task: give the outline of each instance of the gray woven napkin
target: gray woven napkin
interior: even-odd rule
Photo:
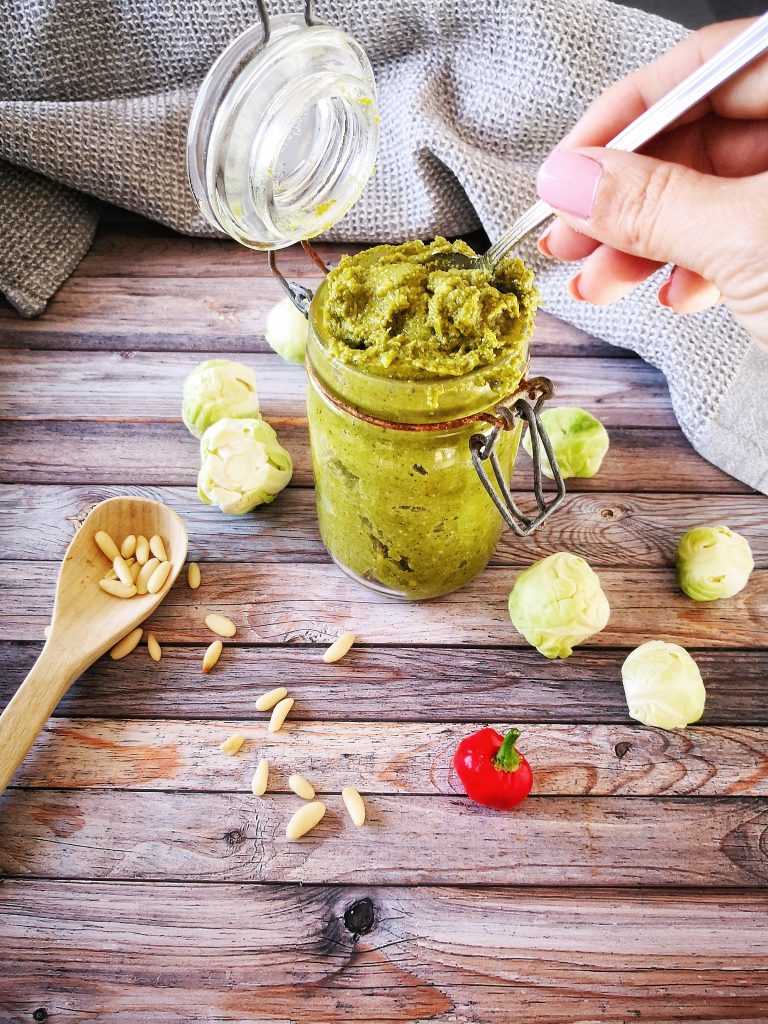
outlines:
[[[352,33],[367,49],[377,76],[383,128],[378,170],[358,205],[329,237],[339,241],[392,240],[467,232],[480,226],[496,237],[534,197],[537,166],[594,96],[613,80],[659,55],[685,34],[678,25],[601,0],[317,0],[318,16]],[[198,82],[226,43],[259,17],[254,0],[73,0],[52,4],[42,0],[7,0],[0,8],[0,289],[23,315],[37,315],[88,248],[98,215],[94,198],[107,200],[191,234],[212,234],[191,200],[185,173],[185,129]],[[680,426],[701,455],[736,477],[768,493],[768,361],[723,306],[683,319],[657,305],[653,280],[613,307],[596,308],[570,300],[564,285],[573,269],[541,260],[531,240],[522,254],[535,265],[549,311],[619,346],[634,350],[665,373]],[[301,0],[267,0],[273,14],[301,7]]]

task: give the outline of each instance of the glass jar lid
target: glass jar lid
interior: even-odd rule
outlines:
[[[373,72],[366,55],[357,42],[342,31],[293,13],[266,19],[246,30],[221,54],[202,83],[191,116],[186,150],[190,183],[200,209],[211,224],[250,248],[265,250],[281,248],[325,232],[344,217],[361,194],[373,170],[378,145],[379,121]]]

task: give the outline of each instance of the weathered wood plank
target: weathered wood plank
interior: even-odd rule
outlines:
[[[183,378],[204,359],[228,357],[228,352],[112,352],[82,353],[9,349],[0,363],[0,416],[5,419],[106,420],[179,420]],[[599,417],[606,426],[677,427],[664,377],[660,372],[642,361],[551,357],[547,355],[535,359],[534,372],[549,376],[556,384],[558,405],[582,405]],[[256,371],[263,416],[270,418],[301,417],[305,416],[306,376],[303,368],[287,363],[276,355],[251,352],[235,354]]]
[[[266,732],[267,713],[244,721],[187,722],[174,720],[127,721],[60,718],[52,721],[24,762],[12,784],[37,788],[82,789],[110,787],[140,790],[247,792],[257,759],[265,756],[270,762],[270,793],[289,793],[288,776],[296,771],[312,781],[318,794],[337,793],[348,784],[367,794],[464,795],[451,763],[458,741],[484,724],[347,722],[287,724],[277,735]],[[534,768],[534,794],[553,796],[768,796],[768,728],[692,728],[678,733],[626,725],[562,726],[532,724],[525,727],[518,745]],[[222,755],[217,745],[237,730],[247,738],[236,759]]]
[[[749,798],[638,798],[531,797],[512,814],[498,814],[460,797],[376,796],[368,799],[366,826],[360,830],[350,822],[339,796],[326,796],[327,815],[313,833],[297,844],[286,841],[283,829],[300,802],[295,796],[117,791],[58,791],[17,789],[7,791],[0,803],[0,870],[9,877],[120,879],[129,880],[303,882],[434,884],[618,885],[708,887],[752,886],[768,884],[768,800]]]
[[[26,421],[22,423],[0,420],[0,447],[5,455],[0,466],[0,483],[82,483],[83,479],[99,484],[191,486],[196,478],[199,456],[198,446],[180,422]],[[567,481],[570,492],[650,492],[740,494],[755,492],[699,457],[678,430],[615,428],[611,429],[611,448],[600,471],[593,479]],[[306,486],[312,482],[308,435],[305,420],[272,418],[281,441],[294,458],[294,485]],[[515,486],[527,490],[532,486],[531,461],[523,451],[516,467]]]
[[[341,631],[353,630],[362,644],[434,644],[524,647],[526,643],[510,624],[506,602],[516,574],[512,568],[490,567],[459,592],[428,602],[396,602],[365,589],[328,564],[288,565],[237,563],[207,563],[205,587],[193,592],[180,580],[151,619],[151,626],[165,641],[207,643],[210,638],[203,621],[207,613],[214,610],[229,616],[238,625],[237,643],[327,643]],[[608,627],[589,642],[592,647],[632,647],[650,638],[666,638],[688,646],[768,648],[768,570],[754,570],[746,589],[728,601],[704,603],[690,601],[679,589],[673,571],[603,569],[599,577],[613,609]],[[0,562],[0,588],[7,608],[0,622],[0,640],[39,640],[49,620],[57,565],[51,562]],[[224,651],[220,672],[237,653]],[[347,657],[365,659],[362,647]]]
[[[583,649],[567,661],[549,662],[532,650],[412,647],[366,648],[363,655],[342,660],[330,674],[313,646],[241,648],[226,662],[226,670],[207,677],[200,671],[201,649],[168,645],[163,637],[163,659],[158,665],[139,655],[118,663],[105,658],[95,664],[68,693],[59,708],[59,714],[128,718],[146,717],[209,718],[212,713],[246,720],[253,715],[255,695],[280,683],[287,683],[296,699],[291,721],[367,720],[468,722],[476,718],[489,722],[538,722],[629,723],[620,672],[627,651]],[[768,656],[763,652],[744,650],[692,650],[707,685],[707,700],[702,724],[764,724],[768,695]],[[41,650],[38,643],[0,643],[0,707],[5,705]]]
[[[420,888],[222,885],[186,886],[169,884],[6,881],[0,888],[0,959],[0,1007],[13,1023],[30,1021],[35,1008],[47,1009],[49,1018],[120,1020],[123,1024],[228,1022],[316,1024],[320,1022],[485,1024],[522,1019],[550,1024],[583,1024],[587,1021],[686,1020],[755,1024],[768,1018],[765,965],[768,954],[768,896],[759,892],[691,893],[592,889],[586,899],[581,891]]]
[[[0,303],[0,346],[76,350],[171,350],[203,351],[224,346],[234,352],[270,351],[263,336],[267,312],[284,295],[276,281],[262,276],[244,276],[239,264],[225,276],[134,276],[130,274],[112,277],[74,276],[64,283],[41,318],[26,321],[6,303]],[[593,337],[543,312],[538,315],[535,339],[536,352],[557,355],[584,355],[626,359],[634,355]],[[320,276],[307,276],[306,268],[299,276],[305,285],[316,287]]]
[[[116,495],[136,494],[164,502],[181,514],[190,532],[190,559],[200,561],[239,561],[246,552],[260,562],[311,562],[328,560],[317,529],[314,494],[310,489],[289,488],[278,501],[251,517],[224,516],[199,501],[195,488],[68,485],[0,484],[0,559],[60,559],[79,524],[95,503]],[[587,558],[593,567],[659,568],[672,565],[679,536],[696,525],[725,523],[748,538],[758,567],[768,567],[768,499],[762,496],[573,493],[568,496],[560,514],[551,518],[532,538],[521,539],[506,530],[491,564],[521,566],[559,550],[568,550]],[[516,495],[524,503],[525,495]]]

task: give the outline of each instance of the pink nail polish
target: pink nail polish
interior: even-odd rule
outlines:
[[[547,257],[552,258],[554,257],[549,247],[548,240],[551,230],[549,227],[541,236],[538,240],[537,243],[538,250]]]
[[[539,171],[537,183],[539,195],[554,208],[583,219],[589,218],[593,207],[603,170],[602,165],[596,160],[575,152],[560,151],[552,153],[542,165]]]
[[[672,280],[672,275],[670,275],[662,284],[659,288],[657,293],[657,297],[659,304],[666,308],[672,308],[669,299],[669,292]]]
[[[580,290],[580,281],[581,275],[577,274],[568,281],[567,287],[570,297],[577,301],[582,302],[586,301]]]

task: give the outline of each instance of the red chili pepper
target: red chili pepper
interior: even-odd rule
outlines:
[[[525,799],[532,788],[533,776],[529,763],[515,747],[520,734],[518,730],[513,728],[503,737],[493,728],[485,728],[461,740],[454,756],[454,766],[468,796],[475,802],[500,810],[507,810],[515,807]]]

